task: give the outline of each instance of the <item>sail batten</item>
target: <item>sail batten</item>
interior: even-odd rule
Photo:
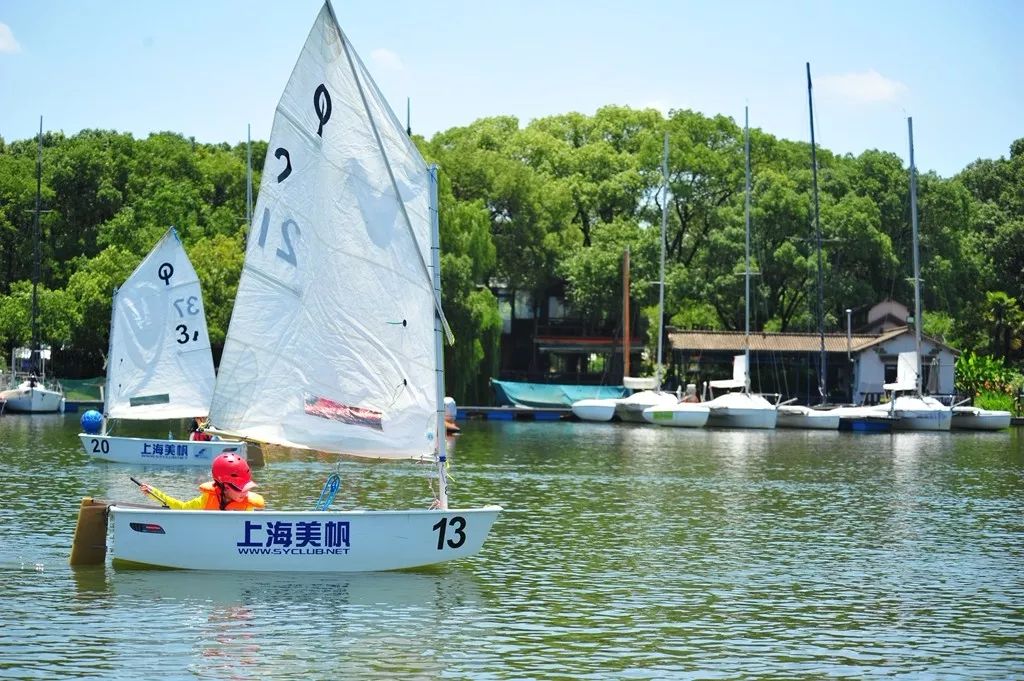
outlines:
[[[440,307],[425,263],[430,256],[430,205],[428,169],[333,18],[329,5],[324,6],[311,30],[279,102],[270,137],[260,191],[250,225],[243,267],[209,417],[216,428],[255,440],[284,446],[378,458],[418,458],[433,451],[437,436],[436,414],[437,362],[433,348],[434,314]]]

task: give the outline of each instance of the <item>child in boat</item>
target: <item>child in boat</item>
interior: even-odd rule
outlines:
[[[190,430],[189,440],[194,441],[208,441],[212,440],[212,436],[203,430],[203,425],[200,418],[196,416],[193,420]]]
[[[178,500],[149,485],[139,484],[143,494],[151,496],[170,508],[185,510],[230,510],[249,511],[265,508],[265,503],[262,496],[249,490],[257,486],[252,480],[250,468],[245,460],[232,453],[225,453],[217,456],[212,463],[212,481],[199,485],[201,495],[188,501]]]

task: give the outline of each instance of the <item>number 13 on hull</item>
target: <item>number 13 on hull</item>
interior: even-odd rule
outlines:
[[[358,572],[412,568],[473,555],[479,551],[501,509],[497,505],[471,509],[388,511],[308,512],[269,512],[173,511],[114,506],[109,507],[114,537],[112,556],[114,565],[209,570],[334,572]]]

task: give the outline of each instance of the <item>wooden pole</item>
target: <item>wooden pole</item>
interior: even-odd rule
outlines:
[[[74,566],[95,565],[104,565],[106,557],[107,520],[108,503],[91,497],[84,497],[81,503],[70,556],[70,564]]]

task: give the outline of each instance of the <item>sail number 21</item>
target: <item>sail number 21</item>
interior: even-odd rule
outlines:
[[[447,543],[448,548],[456,549],[462,546],[466,539],[465,529],[466,527],[466,521],[464,517],[460,516],[454,516],[450,518],[441,518],[438,522],[433,525],[432,529],[437,532],[437,549],[442,551]],[[450,528],[452,536],[446,540],[446,535]]]

